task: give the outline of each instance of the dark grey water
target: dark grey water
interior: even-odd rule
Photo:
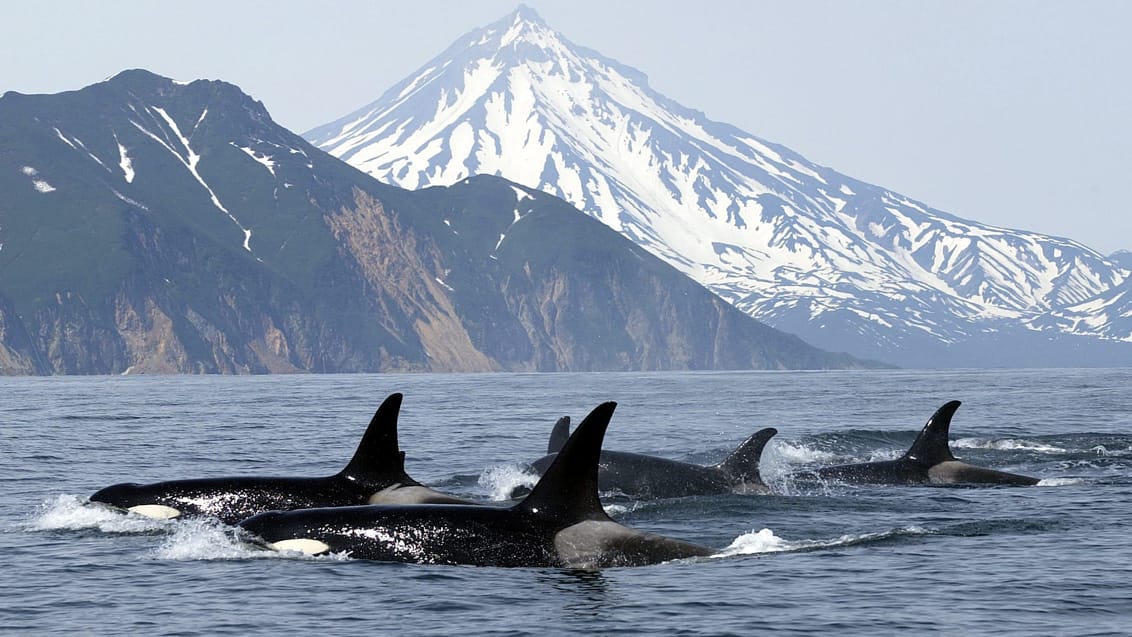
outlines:
[[[5,633],[166,634],[608,634],[875,634],[953,632],[995,634],[1130,634],[1132,628],[1132,369],[622,374],[52,378],[0,379],[0,546],[5,556],[0,586],[0,625]],[[620,402],[605,447],[713,463],[754,430],[770,425],[780,430],[763,461],[776,495],[700,497],[648,502],[610,501],[611,514],[631,526],[718,547],[723,557],[601,572],[404,565],[346,560],[266,556],[239,545],[227,527],[192,521],[158,522],[113,514],[82,504],[87,495],[110,483],[230,475],[328,475],[341,469],[381,399],[393,391],[405,392],[400,429],[411,475],[459,494],[489,499],[524,479],[520,463],[543,454],[551,424],[563,413],[579,418],[604,399]],[[1045,478],[1040,486],[1024,488],[800,487],[784,477],[798,467],[896,457],[936,408],[951,398],[964,401],[952,425],[952,449],[965,461]]]

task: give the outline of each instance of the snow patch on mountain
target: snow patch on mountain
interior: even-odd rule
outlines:
[[[22,174],[32,178],[32,186],[37,192],[45,194],[55,191],[57,189],[45,180],[37,178],[39,175],[39,171],[35,168],[31,166],[23,166],[21,169]]]
[[[476,173],[494,174],[562,198],[638,243],[757,319],[793,330],[842,330],[863,342],[876,341],[878,350],[858,353],[877,356],[914,333],[941,343],[960,342],[974,333],[991,333],[1008,325],[1102,335],[1104,318],[1054,323],[1037,319],[1058,308],[1099,313],[1099,305],[1083,305],[1126,283],[1131,271],[1074,241],[964,220],[884,188],[859,181],[809,161],[785,147],[708,118],[651,90],[643,73],[573,44],[525,7],[505,19],[469,34],[369,105],[305,134],[316,145],[383,181],[411,189],[454,184]]]
[[[175,149],[172,140],[164,139],[135,120],[131,119],[131,124],[139,131],[169,151],[189,172],[204,189],[208,194],[214,206],[238,226],[244,235],[243,248],[251,253],[250,242],[252,233],[250,229],[243,226],[240,222],[220,201],[215,192],[202,177],[197,168],[201,156],[194,151],[188,138],[183,134],[175,121],[163,108],[155,106],[145,107],[147,113],[156,113],[164,123],[168,132],[172,133],[180,149]],[[197,121],[202,121],[207,111],[206,109]],[[130,108],[140,115],[135,107],[131,103]]]
[[[141,210],[146,211],[150,209],[145,205],[131,198],[124,195],[116,189],[111,188],[112,193],[120,200]]]
[[[119,166],[123,173],[124,180],[128,183],[132,183],[135,175],[133,167],[132,161],[128,154],[127,149],[118,139],[116,133],[114,137],[119,153]]]
[[[229,142],[233,147],[237,148],[243,152],[258,163],[264,166],[273,177],[276,177],[275,166],[275,162],[270,155],[260,154],[255,150],[249,147],[243,146],[239,146],[234,142]]]
[[[94,153],[90,150],[82,140],[77,137],[69,137],[62,132],[58,127],[52,127],[58,138],[74,150],[87,154],[85,155],[109,172],[113,171]]]

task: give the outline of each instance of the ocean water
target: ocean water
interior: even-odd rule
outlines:
[[[1114,635],[1132,632],[1132,369],[809,372],[0,378],[0,548],[5,556],[0,586],[0,633],[217,635],[294,634],[381,635],[468,633],[477,635],[634,634],[875,634]],[[719,548],[718,556],[643,567],[591,571],[406,565],[331,558],[285,557],[249,549],[226,526],[200,521],[152,521],[84,504],[89,493],[112,483],[232,475],[330,475],[344,466],[378,403],[395,390],[405,394],[399,429],[409,473],[426,484],[469,497],[492,499],[531,479],[522,464],[543,455],[553,421],[565,413],[578,421],[602,400],[619,401],[605,447],[713,464],[756,429],[772,425],[781,431],[765,451],[763,472],[775,493],[646,501],[609,497],[607,510],[626,525]],[[924,487],[801,485],[788,476],[805,467],[897,457],[936,408],[952,398],[964,401],[952,424],[952,449],[964,461],[1043,478],[1037,487]]]

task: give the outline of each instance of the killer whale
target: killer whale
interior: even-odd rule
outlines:
[[[617,523],[606,514],[598,498],[598,465],[603,437],[617,403],[607,402],[595,408],[571,435],[546,472],[525,499],[511,507],[452,505],[389,505],[325,508],[262,513],[239,523],[257,542],[277,550],[297,550],[308,554],[345,553],[354,558],[398,562],[513,567],[595,568],[650,564],[675,559],[709,555],[714,552],[706,547],[635,530]]]
[[[211,516],[231,525],[263,511],[326,506],[388,503],[468,503],[464,500],[428,489],[408,475],[404,468],[405,454],[398,448],[397,423],[403,395],[395,392],[385,399],[375,413],[352,458],[343,470],[333,476],[312,478],[294,477],[224,477],[177,480],[149,484],[123,483],[106,487],[89,496],[91,501],[158,519]]]
[[[825,467],[794,475],[797,477],[814,477],[818,479],[857,484],[993,484],[1034,485],[1040,482],[1037,478],[974,466],[956,459],[951,450],[948,441],[950,423],[961,402],[956,400],[948,402],[939,408],[927,422],[907,452],[900,459]]]
[[[603,493],[618,493],[635,498],[665,498],[728,493],[759,494],[769,493],[769,488],[762,479],[759,468],[762,453],[767,443],[778,431],[773,428],[764,428],[751,435],[718,464],[705,466],[643,454],[610,450],[602,450],[599,464],[599,490]],[[539,475],[544,474],[569,436],[570,417],[564,416],[554,424],[548,443],[547,454],[530,464]],[[525,488],[519,487],[512,491],[511,498],[521,496]]]

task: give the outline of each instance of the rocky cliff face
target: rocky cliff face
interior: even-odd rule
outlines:
[[[99,85],[56,96],[4,95],[0,104],[0,275],[0,369],[6,374],[370,372],[404,371],[589,370],[842,367],[864,363],[820,351],[748,318],[681,274],[560,200],[494,177],[473,178],[449,187],[412,192],[381,184],[272,123],[263,106],[222,81],[178,84],[142,71],[130,71]]]
[[[402,225],[398,212],[386,209],[380,201],[358,189],[353,203],[327,216],[327,223],[335,238],[341,242],[343,253],[355,266],[369,289],[378,293],[374,297],[380,308],[375,317],[403,317],[411,326],[411,332],[429,358],[429,369],[435,371],[479,371],[500,369],[493,360],[475,347],[445,289],[441,277],[444,271],[443,260],[435,243],[426,236],[419,236]]]
[[[42,364],[34,358],[36,350],[24,328],[23,322],[16,313],[11,303],[7,298],[0,294],[0,369],[6,374],[26,375],[44,372]]]

